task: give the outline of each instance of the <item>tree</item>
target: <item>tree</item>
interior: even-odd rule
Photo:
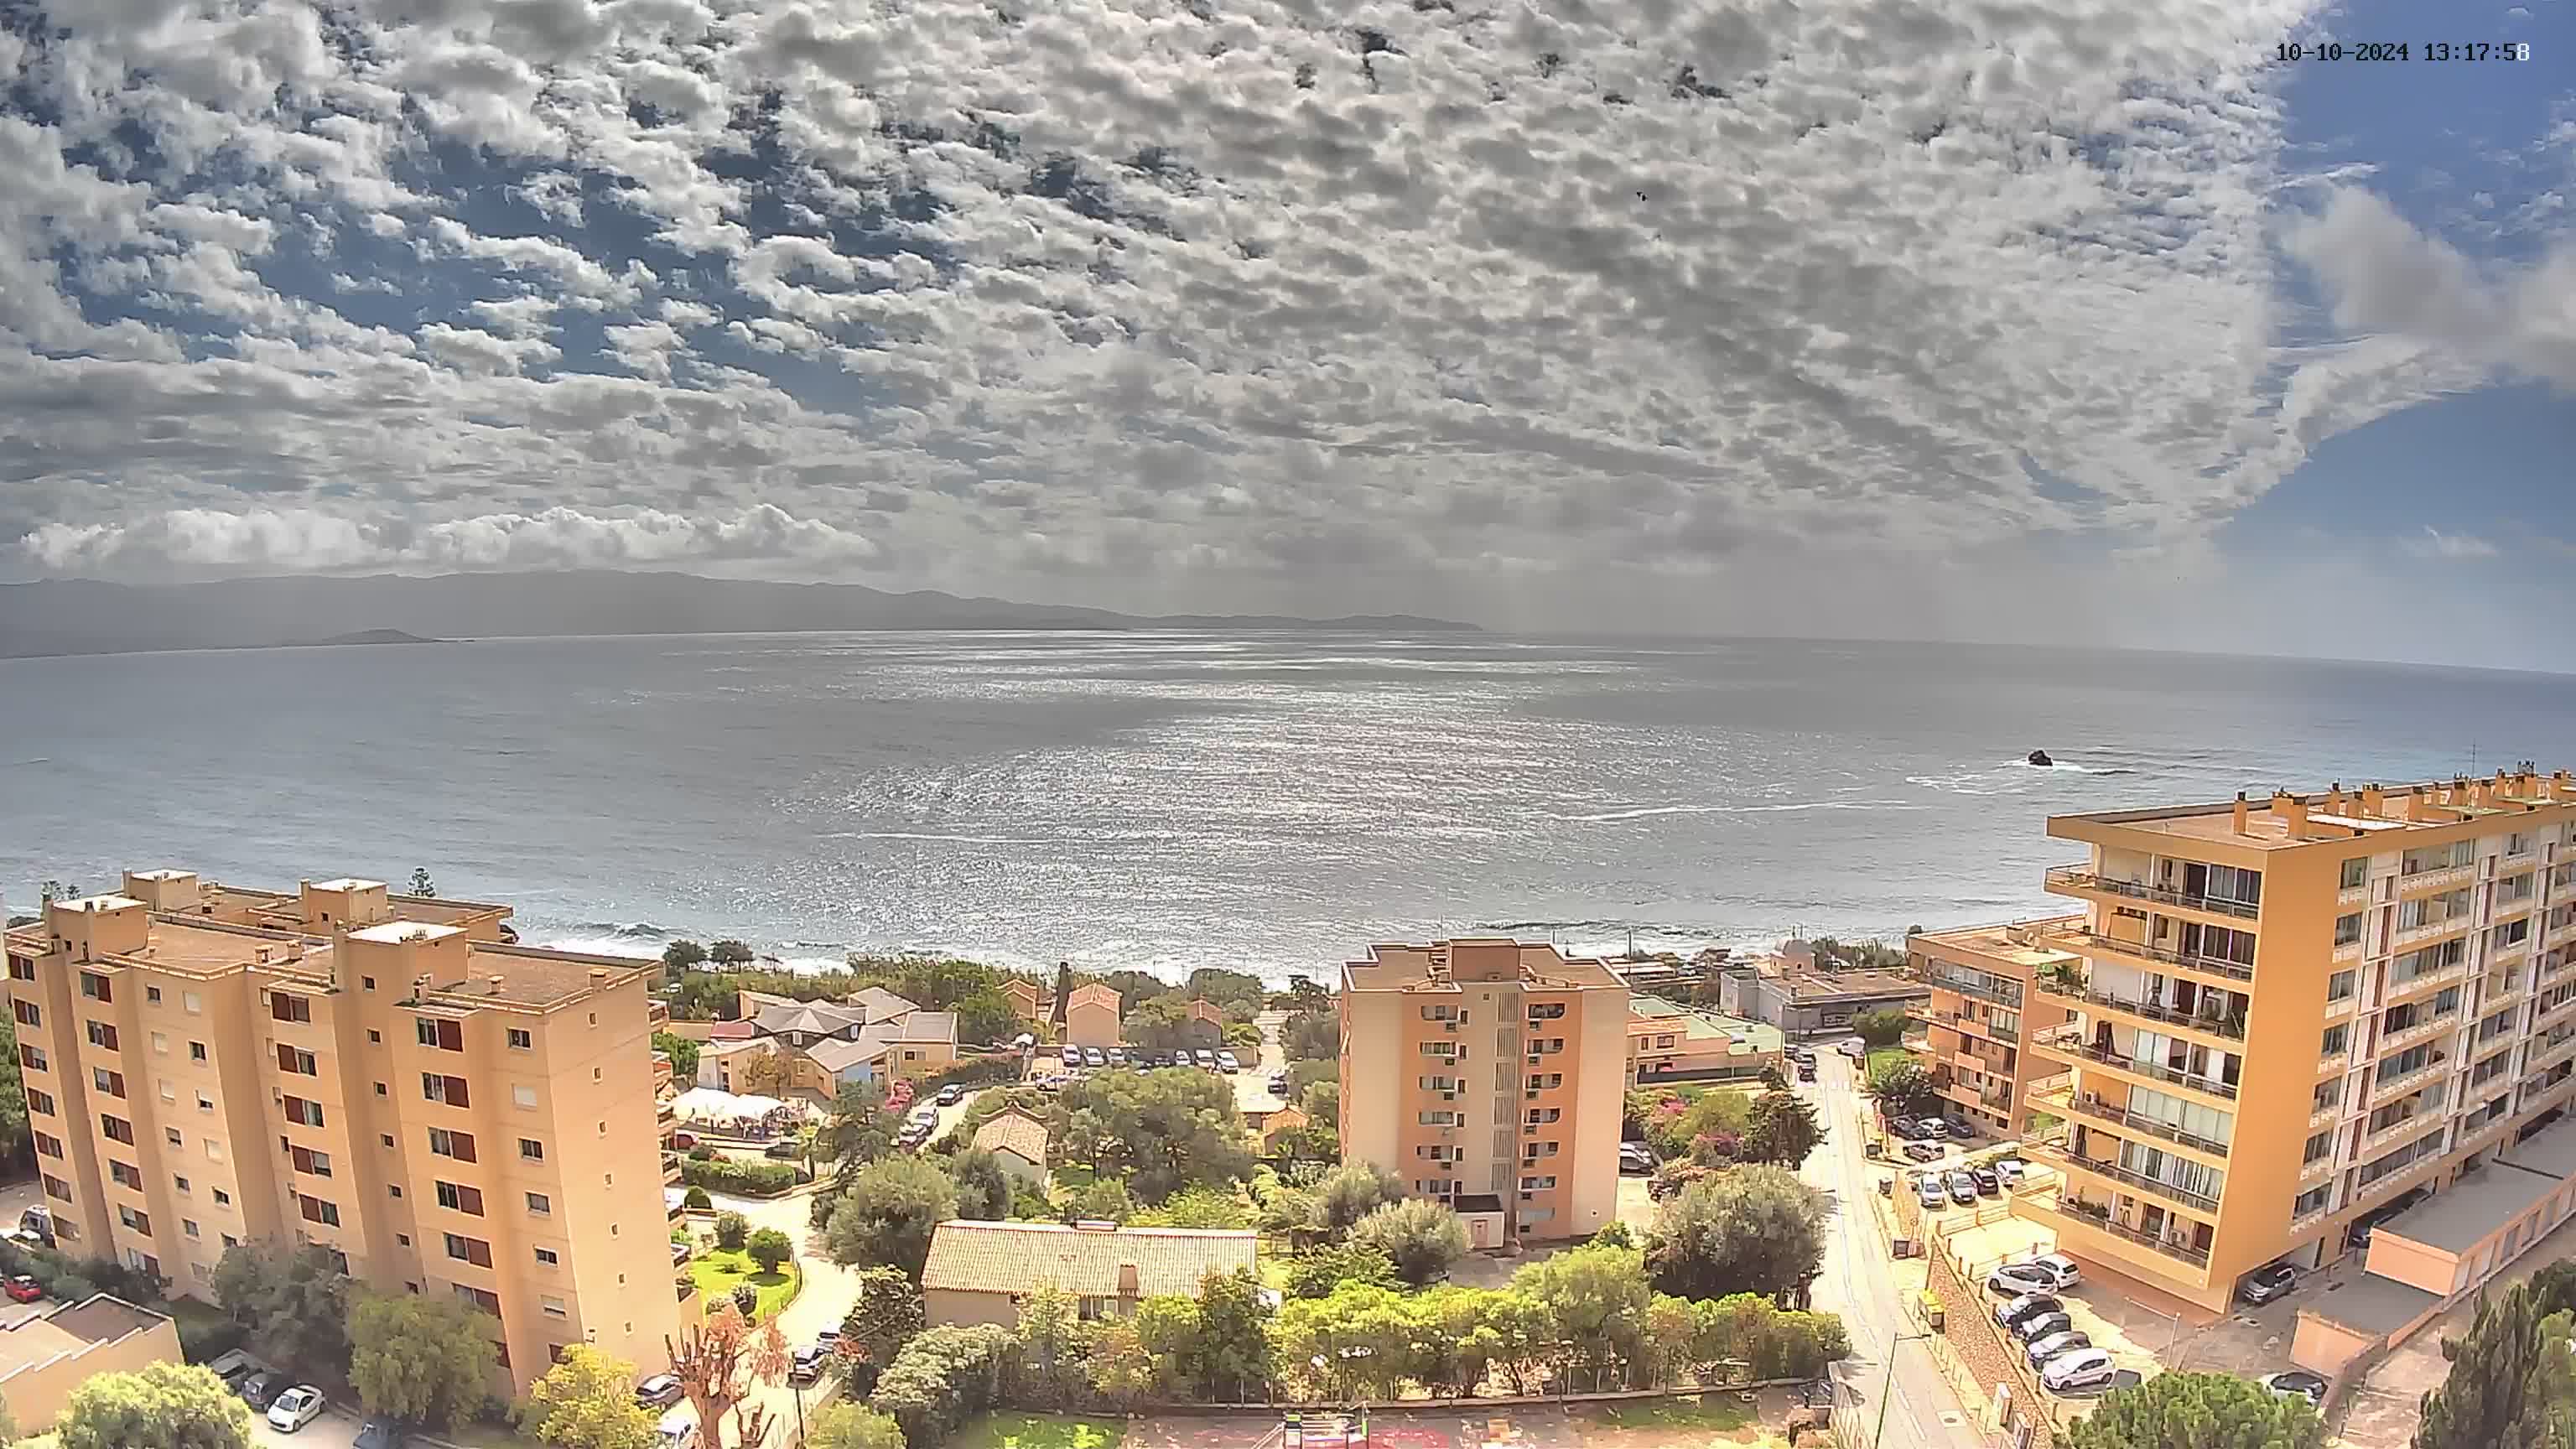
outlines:
[[[1344,1283],[1393,1288],[1399,1281],[1394,1264],[1380,1248],[1358,1242],[1325,1245],[1290,1260],[1285,1292],[1293,1298],[1329,1298]]]
[[[1789,1091],[1771,1091],[1756,1099],[1742,1142],[1743,1156],[1747,1161],[1779,1164],[1793,1169],[1802,1162],[1824,1138],[1824,1129],[1813,1106]]]
[[[702,1048],[697,1041],[666,1031],[656,1031],[651,1038],[652,1049],[669,1057],[674,1078],[677,1082],[694,1084]]]
[[[135,1372],[100,1374],[84,1380],[70,1393],[54,1430],[58,1449],[249,1449],[255,1430],[249,1409],[210,1371],[198,1366],[156,1361]]]
[[[1201,1401],[1242,1401],[1254,1398],[1270,1378],[1271,1346],[1268,1331],[1271,1312],[1264,1302],[1262,1282],[1252,1270],[1239,1269],[1231,1273],[1209,1273],[1203,1278],[1197,1299],[1195,1332],[1179,1361],[1180,1374]]]
[[[891,1417],[858,1404],[839,1403],[817,1410],[803,1440],[805,1449],[907,1449],[901,1426]]]
[[[739,1447],[764,1444],[769,1428],[769,1411],[753,1399],[760,1386],[780,1383],[787,1369],[788,1349],[775,1320],[755,1328],[728,1303],[719,1305],[701,1322],[687,1327],[676,1341],[665,1339],[671,1370],[696,1412],[701,1435],[700,1449],[726,1449],[727,1414],[731,1415],[732,1442]]]
[[[838,1086],[831,1110],[813,1143],[817,1155],[854,1168],[887,1157],[901,1128],[892,1114],[885,1110],[885,1088],[875,1082],[843,1082]]]
[[[2507,1431],[2522,1417],[2528,1388],[2543,1358],[2538,1300],[2527,1283],[2517,1283],[2495,1298],[2481,1297],[2468,1333],[2460,1339],[2443,1341],[2441,1350],[2453,1365],[2442,1386],[2424,1394],[2412,1449],[2461,1449],[2521,1442],[2507,1437]]]
[[[1248,1177],[1252,1163],[1230,1081],[1207,1073],[1174,1071],[1107,1072],[1071,1083],[1059,1094],[1047,1117],[1052,1139],[1066,1160],[1091,1166],[1098,1175],[1123,1177],[1134,1196],[1151,1204],[1192,1183],[1225,1184]]]
[[[45,904],[79,899],[82,893],[78,886],[64,881],[48,878],[40,884],[40,901]]]
[[[863,1168],[832,1210],[825,1229],[825,1242],[834,1262],[845,1266],[872,1261],[896,1267],[918,1281],[936,1224],[957,1216],[958,1196],[955,1185],[936,1165],[920,1157],[904,1156],[879,1161]]]
[[[793,1242],[784,1231],[773,1227],[764,1227],[750,1234],[744,1249],[764,1273],[774,1273],[793,1256]]]
[[[432,878],[426,867],[416,867],[409,880],[409,895],[421,898],[436,898],[437,892]]]
[[[998,1158],[989,1151],[969,1147],[950,1158],[948,1172],[956,1187],[958,1200],[957,1216],[972,1220],[997,1221],[1009,1218],[1013,1194],[1012,1180]]]
[[[865,1268],[856,1274],[856,1295],[842,1322],[844,1351],[881,1367],[890,1364],[904,1345],[927,1325],[923,1294],[914,1279],[896,1267]]]
[[[1177,993],[1165,993],[1140,1002],[1124,1019],[1121,1029],[1130,1044],[1148,1050],[1167,1050],[1191,1044],[1193,1019],[1189,1014],[1189,999]]]
[[[1250,974],[1219,967],[1200,967],[1193,970],[1184,988],[1190,999],[1210,1001],[1224,1010],[1229,1016],[1247,1020],[1266,1006],[1268,991],[1259,977]]]
[[[1281,1035],[1283,1053],[1289,1061],[1337,1059],[1339,1051],[1338,1015],[1327,1001],[1324,1005],[1295,1010],[1283,1023]]]
[[[1858,1012],[1852,1020],[1852,1030],[1871,1048],[1893,1047],[1901,1044],[1908,1026],[1908,1018],[1901,1008],[1879,1008]]]
[[[1318,1182],[1315,1197],[1319,1217],[1317,1225],[1332,1233],[1341,1234],[1382,1205],[1400,1200],[1404,1195],[1402,1179],[1370,1162],[1345,1162]]]
[[[2540,1449],[2576,1449],[2576,1312],[2561,1310],[2542,1320],[2536,1329],[2540,1353],[2525,1387],[2523,1403],[2508,1442]],[[2534,1291],[2536,1304],[2546,1295]]]
[[[1112,1179],[1102,1179],[1086,1184],[1069,1194],[1064,1205],[1063,1215],[1067,1221],[1104,1221],[1124,1224],[1137,1215],[1135,1204],[1123,1183]]]
[[[1102,974],[1097,981],[1120,992],[1122,1018],[1134,1012],[1143,1001],[1170,991],[1169,984],[1153,973],[1136,969],[1119,969]]]
[[[1646,1256],[1656,1290],[1693,1299],[1720,1298],[1739,1292],[1762,1292],[1782,1301],[1803,1293],[1821,1266],[1827,1205],[1823,1192],[1800,1181],[1793,1172],[1774,1166],[1746,1166],[1713,1174],[1663,1202]]]
[[[13,1022],[0,1019],[0,1158],[14,1157],[22,1144],[29,1140],[27,1107]]]
[[[1588,1244],[1521,1267],[1511,1279],[1512,1289],[1533,1301],[1544,1315],[1555,1342],[1561,1343],[1572,1360],[1599,1368],[1637,1358],[1644,1344],[1651,1294],[1646,1283],[1643,1256],[1638,1250]]]
[[[1054,979],[1050,1023],[1059,1028],[1064,1027],[1069,998],[1076,985],[1074,974],[1069,961],[1060,961]]]
[[[1081,1335],[1084,1330],[1075,1298],[1051,1282],[1043,1282],[1027,1293],[1021,1302],[1017,1327],[1018,1361],[1024,1393],[1039,1407],[1061,1407],[1070,1402],[1080,1377]]]
[[[734,1092],[750,1095],[775,1095],[784,1088],[788,1079],[788,1067],[784,1057],[774,1046],[767,1050],[742,1052],[735,1060],[731,1075]]]
[[[484,1402],[491,1371],[498,1364],[493,1340],[496,1324],[465,1300],[454,1297],[361,1293],[349,1315],[350,1380],[362,1404],[371,1412],[436,1428],[468,1421]]]
[[[687,1189],[683,1199],[683,1208],[690,1211],[706,1211],[712,1208],[712,1198],[703,1187],[693,1185]]]
[[[218,1304],[249,1342],[259,1345],[263,1355],[308,1377],[335,1381],[347,1376],[350,1364],[349,1305],[350,1281],[331,1250],[317,1243],[290,1247],[277,1242],[256,1239],[225,1250],[214,1271],[211,1284]]]
[[[546,1444],[565,1449],[655,1449],[657,1433],[655,1418],[637,1405],[635,1397],[636,1366],[606,1354],[587,1344],[567,1345],[560,1359],[530,1386],[529,1396],[515,1412],[521,1429]]]
[[[1299,1106],[1309,1117],[1311,1126],[1336,1130],[1339,1126],[1340,1104],[1340,1086],[1338,1081],[1328,1080],[1311,1084],[1305,1088],[1298,1101]]]
[[[2066,1436],[2071,1449],[2320,1449],[2325,1439],[2323,1423],[2303,1397],[2276,1397],[2260,1384],[2234,1374],[2177,1372],[2159,1375],[2139,1385],[2105,1394],[2088,1417],[2078,1420]],[[2493,1447],[2507,1442],[2493,1438],[2480,1444]]]
[[[675,972],[685,972],[701,965],[707,961],[707,952],[698,942],[686,939],[674,939],[666,945],[661,958],[666,967]]]
[[[747,966],[755,960],[755,954],[748,944],[738,939],[729,938],[716,941],[709,947],[709,959],[719,968]]]
[[[997,1326],[985,1325],[933,1327],[912,1339],[877,1381],[869,1406],[896,1419],[910,1445],[938,1445],[960,1424],[991,1407],[1000,1395],[1001,1377],[1013,1341],[1009,1334]]]
[[[1233,1191],[1203,1186],[1192,1186],[1174,1194],[1156,1208],[1136,1215],[1133,1221],[1138,1226],[1202,1229],[1240,1229],[1250,1226],[1249,1216],[1240,1197]]]
[[[714,1226],[715,1243],[719,1249],[725,1251],[739,1251],[744,1247],[750,1233],[750,1223],[746,1215],[738,1211],[728,1211],[717,1215]]]
[[[1360,1220],[1350,1231],[1351,1244],[1383,1253],[1404,1281],[1418,1289],[1441,1277],[1470,1250],[1467,1231],[1455,1212],[1444,1204],[1429,1198],[1409,1198],[1377,1207]]]
[[[996,988],[986,988],[960,999],[953,1008],[959,1039],[966,1042],[988,1044],[1008,1041],[1024,1030],[1021,1021],[1009,998]]]
[[[1874,1100],[1881,1111],[1890,1116],[1917,1116],[1931,1114],[1939,1109],[1939,1092],[1930,1074],[1920,1063],[1910,1059],[1891,1059],[1882,1062],[1870,1072],[1862,1088],[1864,1094]]]

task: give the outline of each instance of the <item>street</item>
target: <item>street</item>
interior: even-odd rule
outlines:
[[[1827,1139],[1799,1168],[1802,1179],[1826,1191],[1835,1201],[1835,1216],[1828,1229],[1823,1270],[1814,1287],[1814,1307],[1840,1313],[1854,1349],[1838,1375],[1854,1389],[1862,1411],[1874,1427],[1881,1412],[1880,1395],[1890,1390],[1889,1353],[1896,1354],[1891,1400],[1885,1407],[1885,1444],[1919,1449],[1981,1449],[1987,1441],[1921,1343],[1892,1344],[1905,1319],[1884,1243],[1869,1216],[1867,1200],[1881,1174],[1894,1169],[1866,1159],[1860,1122],[1868,1107],[1858,1093],[1855,1064],[1831,1050],[1818,1052],[1818,1083],[1798,1085],[1797,1090],[1817,1105]]]

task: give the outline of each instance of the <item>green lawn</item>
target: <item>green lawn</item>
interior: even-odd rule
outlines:
[[[1610,1429],[1668,1428],[1731,1431],[1751,1423],[1755,1414],[1755,1406],[1741,1401],[1729,1393],[1667,1397],[1598,1404],[1580,1411],[1583,1417]]]
[[[1126,1433],[1125,1423],[1111,1419],[1007,1413],[994,1413],[969,1422],[948,1440],[949,1449],[1116,1449]]]
[[[1915,1060],[1915,1053],[1903,1047],[1874,1048],[1868,1052],[1863,1067],[1862,1075],[1864,1081],[1878,1069],[1882,1061],[1902,1061]]]
[[[710,1309],[718,1300],[729,1297],[737,1284],[750,1281],[759,1291],[754,1316],[759,1322],[771,1319],[796,1296],[801,1287],[801,1273],[792,1259],[777,1273],[760,1273],[757,1263],[741,1251],[712,1250],[690,1261],[689,1268],[693,1280]]]

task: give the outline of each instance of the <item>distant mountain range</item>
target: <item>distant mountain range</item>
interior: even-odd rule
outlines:
[[[1402,615],[1313,619],[1268,615],[1135,616],[1097,609],[1027,604],[927,591],[891,593],[861,586],[715,579],[677,573],[580,571],[402,576],[302,576],[136,586],[83,579],[0,585],[0,657],[187,649],[430,642],[457,638],[892,630],[1295,629],[1407,632],[1476,630],[1473,625]],[[357,630],[316,637],[315,622],[355,625]]]

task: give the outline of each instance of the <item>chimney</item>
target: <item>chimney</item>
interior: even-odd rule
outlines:
[[[2384,793],[2380,784],[2374,783],[2364,787],[2360,794],[2360,814],[2367,818],[2376,818],[2380,816],[2384,806]]]
[[[2547,788],[2548,797],[2554,800],[2570,798],[2571,793],[2576,793],[2576,782],[2571,782],[2570,772],[2566,770],[2556,770],[2549,778]]]
[[[2410,822],[2420,822],[2425,820],[2426,791],[2431,787],[2410,787],[2406,793],[2403,819]]]
[[[2339,781],[2332,783],[2324,801],[2324,812],[2330,815],[2342,815],[2344,811],[2344,800]]]
[[[595,986],[606,982],[611,974],[609,968],[602,966],[593,966],[588,973],[588,978]]]
[[[1131,1299],[1141,1297],[1140,1288],[1140,1275],[1136,1264],[1129,1262],[1119,1264],[1117,1280],[1118,1284],[1118,1296],[1123,1299]]]
[[[2246,793],[2240,790],[2236,795],[2232,809],[2232,830],[2234,834],[2243,835],[2248,834],[2248,803]]]
[[[2276,789],[2270,803],[2271,813],[2283,821],[2285,833],[2290,840],[2304,839],[2306,835],[2307,807],[2304,798]]]
[[[504,976],[500,974],[491,974],[486,977],[489,994],[496,997],[501,995],[503,990]]]

